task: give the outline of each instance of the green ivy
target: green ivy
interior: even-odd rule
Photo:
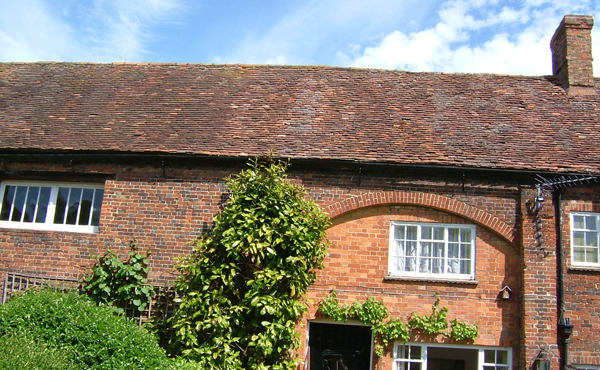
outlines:
[[[454,319],[451,323],[451,330],[450,337],[451,337],[458,341],[473,341],[477,338],[478,334],[478,324],[470,324]]]
[[[120,313],[125,313],[125,309],[132,309],[136,315],[145,310],[155,293],[153,287],[146,284],[147,280],[150,251],[148,250],[145,255],[138,253],[139,247],[135,241],[130,241],[130,251],[126,260],[121,260],[115,253],[110,250],[101,255],[96,256],[96,261],[91,269],[90,275],[81,282],[80,288],[82,292],[86,294],[95,302],[99,304],[107,304],[115,306]]]
[[[439,308],[439,297],[434,303],[432,307],[432,313],[429,315],[423,314],[422,316],[414,312],[410,316],[408,324],[410,328],[429,335],[436,335],[445,334],[448,325],[447,318],[448,308]]]
[[[387,322],[378,323],[372,326],[373,333],[376,339],[375,344],[375,351],[378,356],[382,356],[386,347],[393,341],[397,340],[401,340],[406,343],[410,340],[409,330],[406,324],[402,321],[398,319],[392,319]]]
[[[474,341],[478,335],[478,325],[473,325],[454,319],[451,323],[451,332],[447,331],[449,325],[447,319],[448,308],[439,308],[439,298],[437,298],[432,307],[432,313],[420,315],[414,312],[410,316],[407,324],[395,317],[385,321],[390,316],[383,302],[370,297],[362,304],[357,300],[351,305],[340,305],[335,290],[321,301],[318,306],[318,312],[325,316],[344,323],[349,319],[355,319],[372,328],[374,337],[374,345],[375,353],[380,357],[384,354],[384,350],[392,341],[400,340],[406,343],[410,338],[410,330],[418,331],[431,335],[444,335],[459,341]]]
[[[332,291],[330,295],[322,300],[318,306],[318,311],[325,316],[332,318],[337,321],[344,322],[349,319],[354,319],[358,320],[364,324],[372,327],[374,338],[374,348],[377,355],[382,357],[385,347],[392,341],[398,339],[404,339],[408,342],[409,336],[408,327],[402,322],[396,319],[392,319],[386,322],[385,319],[389,317],[389,313],[382,301],[377,301],[373,297],[369,297],[364,303],[360,303],[357,299],[352,305],[340,305],[335,291]]]
[[[179,278],[174,286],[181,301],[172,321],[176,336],[174,345],[179,346],[184,356],[198,361],[203,369],[294,369],[297,361],[291,352],[300,345],[296,325],[307,310],[303,298],[309,286],[316,279],[315,270],[322,267],[322,262],[326,254],[326,230],[330,224],[329,216],[321,211],[314,201],[308,200],[306,190],[286,179],[287,163],[270,159],[266,162],[252,161],[249,169],[227,179],[230,195],[224,207],[214,218],[213,227],[198,239],[193,253],[178,264]]]
[[[373,297],[369,297],[365,302],[361,304],[357,299],[350,308],[349,315],[356,318],[363,323],[367,325],[375,325],[380,322],[381,322],[389,316],[388,311],[381,301],[376,301]]]

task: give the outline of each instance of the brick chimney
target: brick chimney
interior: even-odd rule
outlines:
[[[596,93],[594,86],[592,63],[591,31],[594,22],[592,16],[582,15],[566,15],[555,32],[550,43],[552,54],[553,75],[558,77],[559,83],[568,91],[569,95],[587,95]]]

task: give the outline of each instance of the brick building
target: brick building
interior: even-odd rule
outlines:
[[[330,253],[309,292],[309,313],[298,329],[307,343],[300,356],[307,369],[321,369],[322,361],[344,358],[357,369],[461,369],[600,368],[600,255],[600,189],[596,182],[600,167],[597,144],[600,140],[600,82],[592,77],[591,40],[592,17],[566,16],[552,39],[553,76],[530,77],[483,74],[449,74],[324,67],[170,64],[1,63],[0,67],[0,282],[12,273],[61,278],[78,278],[90,263],[89,258],[109,248],[125,253],[131,239],[152,250],[151,279],[158,285],[173,280],[173,259],[191,252],[190,242],[209,226],[226,190],[223,178],[242,169],[249,158],[273,151],[276,157],[291,159],[290,177],[305,186],[313,198],[332,216]],[[405,318],[413,312],[428,313],[437,296],[450,317],[479,324],[479,335],[473,343],[459,343],[446,338],[423,338],[415,333],[408,344],[396,343],[382,359],[373,355],[370,328],[351,322],[342,325],[316,316],[317,303],[334,289],[345,304],[372,297],[383,301],[392,315]]]

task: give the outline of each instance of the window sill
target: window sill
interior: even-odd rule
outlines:
[[[593,266],[570,266],[566,269],[569,271],[578,272],[599,272],[600,274],[600,266],[597,267]]]
[[[465,280],[446,278],[417,277],[401,276],[392,275],[384,276],[384,281],[400,281],[419,282],[440,283],[449,284],[472,285],[478,285],[478,280]]]
[[[0,221],[0,229],[11,229],[15,231],[31,231],[54,232],[82,233],[85,234],[99,234],[99,226],[85,226],[67,225],[63,225],[28,223],[13,223],[2,221]]]

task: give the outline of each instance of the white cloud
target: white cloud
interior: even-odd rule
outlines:
[[[54,18],[48,11],[41,0],[30,0],[28,1],[5,1],[0,6],[0,60],[9,61],[61,60],[70,51],[73,41],[70,36],[72,30],[66,25]]]
[[[440,20],[434,27],[416,32],[406,33],[396,30],[385,35],[374,45],[357,49],[355,45],[351,46],[350,56],[340,51],[337,56],[351,66],[396,69],[415,71],[464,72],[482,72],[506,74],[543,75],[551,74],[550,39],[564,14],[590,14],[596,16],[600,15],[599,6],[587,1],[568,1],[556,2],[547,0],[511,1],[504,2],[479,0],[452,0],[444,2],[438,14]],[[593,31],[593,49],[600,51],[599,31]],[[595,63],[596,74],[600,75],[600,57]],[[482,35],[489,35],[481,40]]]
[[[170,14],[180,8],[179,4],[174,0],[147,0],[109,1],[95,0],[93,7],[88,15],[88,24],[98,24],[99,27],[89,28],[87,31],[95,45],[95,54],[92,58],[107,61],[121,60],[126,61],[135,61],[141,59],[143,55],[148,53],[144,46],[153,35],[148,31],[152,25],[165,21]]]
[[[7,61],[91,61],[95,62],[130,61],[142,59],[147,52],[144,45],[151,39],[151,26],[165,21],[167,17],[181,8],[176,0],[97,0],[89,2],[82,2],[75,0],[62,0],[51,2],[40,0],[5,0],[0,5],[0,60]]]
[[[313,58],[330,44],[349,37],[363,35],[371,31],[379,33],[382,25],[389,25],[402,22],[418,21],[427,15],[431,9],[438,5],[439,0],[426,2],[415,0],[392,1],[388,0],[327,0],[311,0],[293,9],[285,16],[270,27],[267,32],[258,35],[250,34],[237,48],[226,55],[215,56],[214,61],[223,61],[231,63],[272,63],[309,64],[314,62]],[[331,59],[328,55],[322,59]]]

